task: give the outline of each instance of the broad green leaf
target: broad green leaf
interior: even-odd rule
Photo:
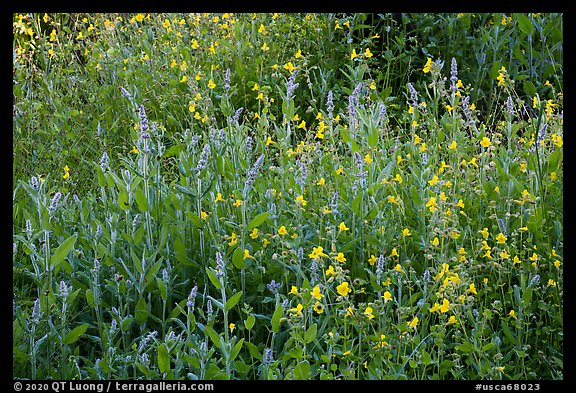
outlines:
[[[255,319],[254,315],[250,314],[245,321],[245,326],[247,330],[251,330],[255,323]]]
[[[537,90],[533,83],[530,81],[524,81],[523,84],[523,90],[525,94],[531,97],[534,96],[537,92]]]
[[[196,228],[200,228],[199,229],[203,227],[202,221],[197,215],[190,211],[187,211],[186,214],[187,219],[192,222],[192,223]]]
[[[71,344],[77,341],[80,337],[80,336],[84,334],[88,328],[89,325],[86,323],[84,324],[79,326],[67,333],[63,340],[64,345],[65,344]]]
[[[50,264],[54,267],[60,264],[66,257],[74,245],[78,236],[76,234],[71,236],[62,243],[54,252],[50,260]]]
[[[514,15],[516,20],[518,21],[518,25],[521,31],[526,34],[530,35],[534,33],[534,28],[531,20],[525,15],[521,13],[515,13]]]
[[[91,289],[87,289],[85,293],[86,300],[89,306],[96,306],[95,302],[94,301],[94,297],[93,293]]]
[[[267,217],[268,219],[269,212],[264,212],[260,214],[259,214],[252,219],[249,223],[247,227],[248,232],[249,231],[257,227],[266,221]]]
[[[167,289],[166,285],[163,280],[159,277],[156,277],[157,284],[160,294],[161,299],[164,301],[168,300],[167,299]]]
[[[432,362],[431,356],[430,355],[427,351],[423,350],[421,352],[421,358],[422,364],[427,365],[431,364]]]
[[[238,302],[240,299],[242,295],[242,290],[231,297],[227,300],[225,305],[225,309],[224,311],[226,312],[233,308]]]
[[[532,299],[532,295],[533,289],[531,288],[526,288],[523,293],[522,296],[522,300],[523,302],[526,306],[529,305]]]
[[[548,159],[549,169],[550,173],[558,170],[558,166],[562,158],[563,149],[556,149],[555,151],[551,153]]]
[[[173,145],[164,152],[163,157],[163,158],[174,157],[178,155],[182,150],[182,146],[180,145]]]
[[[310,374],[310,366],[309,361],[305,360],[303,361],[298,363],[294,368],[294,373],[295,379],[300,380],[305,380],[309,378]]]
[[[229,356],[229,360],[232,361],[237,357],[241,349],[244,342],[244,338],[241,338],[232,349]]]
[[[363,217],[361,213],[361,207],[360,207],[362,200],[363,196],[363,192],[359,192],[359,193],[353,200],[351,204],[351,208],[354,213],[358,216]]]
[[[118,204],[121,209],[125,211],[129,210],[131,208],[130,207],[128,203],[129,199],[128,196],[128,192],[124,190],[121,190],[118,194]]]
[[[304,340],[306,344],[310,343],[311,342],[316,338],[317,332],[317,324],[315,323],[309,327],[306,332],[304,336]]]
[[[101,165],[97,165],[97,177],[98,183],[100,187],[104,187],[106,184],[104,174],[100,166]]]
[[[135,197],[135,199],[139,209],[143,212],[147,212],[151,209],[150,208],[148,201],[144,192],[141,188],[137,187],[134,193]]]
[[[212,268],[208,267],[207,266],[206,271],[210,280],[217,290],[221,288],[221,284],[220,281],[216,275],[215,271]]]
[[[136,321],[140,324],[146,322],[147,319],[149,315],[146,302],[143,297],[140,297],[140,298],[136,305],[135,313],[135,317]]]
[[[209,326],[205,326],[204,329],[205,333],[207,333],[213,343],[216,347],[220,349],[220,336]]]
[[[517,345],[517,339],[515,335],[513,334],[508,325],[507,322],[503,321],[502,322],[502,328],[505,335],[512,344]]]
[[[282,305],[280,303],[276,308],[272,316],[271,323],[272,321],[272,330],[275,334],[279,332],[280,322],[280,318],[282,317],[283,313]]]
[[[239,249],[241,248],[236,248],[233,254],[232,258],[232,262],[235,267],[239,269],[243,269],[247,267],[247,266],[244,260],[244,255],[243,250]]]
[[[170,371],[170,361],[168,349],[165,343],[163,343],[158,346],[157,350],[158,358],[158,367],[161,373],[166,373]]]
[[[379,137],[378,130],[376,127],[371,127],[369,131],[368,132],[368,137],[367,139],[369,147],[373,148],[377,145],[378,141],[378,135]]]
[[[249,352],[251,356],[259,360],[260,361],[262,360],[262,356],[255,345],[250,342],[246,341],[245,344],[245,345],[248,349]]]

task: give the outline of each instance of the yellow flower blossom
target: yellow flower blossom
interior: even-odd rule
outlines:
[[[316,299],[319,300],[321,300],[323,296],[323,295],[320,290],[320,288],[318,285],[314,287],[311,293],[311,296]]]
[[[300,296],[300,292],[299,294],[298,289],[296,286],[292,285],[291,287],[291,291],[290,289],[289,294],[295,295],[296,296]]]
[[[306,206],[307,202],[302,195],[300,195],[296,197],[296,204],[303,206]]]
[[[336,289],[339,295],[345,297],[351,292],[351,288],[349,288],[349,283],[345,281],[344,282],[337,286]]]
[[[428,58],[426,63],[423,69],[423,72],[426,73],[430,72],[432,67],[433,63],[431,58]]]
[[[248,259],[248,258],[251,259],[255,259],[254,257],[250,255],[250,253],[248,249],[244,249],[243,256],[243,260]]]
[[[291,74],[296,68],[292,63],[293,62],[289,62],[283,65],[284,69],[288,70]]]
[[[376,256],[373,255],[372,254],[368,260],[368,261],[371,266],[375,266],[374,265],[377,260]]]
[[[341,252],[339,252],[335,258],[335,260],[339,262],[344,263],[346,262],[346,259],[343,253]]]
[[[302,317],[303,315],[302,311],[303,309],[303,305],[299,303],[295,308],[291,308],[289,311],[294,315],[292,316],[298,317]]]
[[[350,56],[350,60],[354,60],[357,56],[358,58],[358,55],[355,50],[356,49],[353,49]]]
[[[504,234],[500,233],[499,233],[496,238],[498,244],[505,244],[507,240],[507,238]]]
[[[313,306],[313,310],[318,314],[322,314],[324,310],[324,306],[319,302],[316,302]]]
[[[385,303],[386,303],[391,300],[392,300],[392,297],[390,292],[389,291],[385,291],[382,297],[383,298]]]
[[[439,308],[440,312],[445,313],[449,311],[450,307],[450,302],[446,299],[444,297],[442,305]]]
[[[416,328],[416,325],[417,327],[419,321],[418,317],[414,317],[414,319],[407,325],[412,328]]]
[[[364,312],[364,315],[371,319],[375,318],[373,314],[373,309],[371,307],[367,307]]]
[[[230,241],[228,243],[229,246],[233,246],[237,244],[238,242],[238,238],[234,231],[233,231],[230,237]]]
[[[426,203],[425,207],[429,208],[429,212],[433,212],[438,209],[438,206],[435,197],[430,197],[429,201]]]
[[[325,275],[328,276],[336,276],[336,272],[333,266],[331,264],[328,269],[325,271]]]

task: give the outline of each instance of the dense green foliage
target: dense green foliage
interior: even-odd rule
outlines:
[[[563,379],[563,27],[562,14],[14,14],[13,246],[13,370],[15,378],[50,379]]]

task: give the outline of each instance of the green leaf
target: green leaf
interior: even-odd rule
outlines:
[[[421,360],[423,365],[428,365],[432,363],[432,360],[430,355],[427,351],[423,350],[421,352]]]
[[[249,231],[257,227],[266,221],[267,217],[268,219],[269,212],[264,212],[260,214],[259,214],[252,219],[249,223],[247,227],[248,232]]]
[[[96,305],[94,301],[94,297],[93,293],[91,289],[87,289],[85,293],[86,300],[89,306],[93,306],[95,307]]]
[[[182,264],[187,266],[191,266],[198,267],[198,263],[190,258],[188,255],[189,251],[183,241],[181,237],[176,237],[173,244],[174,246],[174,253],[177,261]]]
[[[89,325],[86,323],[84,324],[79,326],[67,333],[63,340],[64,345],[65,344],[71,344],[77,341],[80,337],[80,336],[84,334],[88,328]]]
[[[304,340],[306,344],[310,343],[311,342],[316,338],[317,332],[317,324],[315,323],[309,327],[306,332],[304,336]]]
[[[241,338],[238,342],[232,349],[229,356],[229,360],[232,361],[236,358],[240,351],[244,342],[244,338]]]
[[[272,321],[272,330],[275,334],[279,332],[280,322],[280,318],[282,317],[283,313],[282,305],[280,303],[276,308],[272,316],[271,323]]]
[[[516,336],[512,332],[509,327],[507,323],[508,322],[502,321],[502,328],[505,335],[512,344],[517,345],[517,340]]]
[[[456,345],[455,348],[455,349],[464,353],[472,352],[474,350],[474,346],[469,342],[464,342],[460,345]]]
[[[178,155],[182,150],[182,146],[180,145],[173,145],[164,152],[163,157],[164,158],[173,157]]]
[[[130,207],[128,203],[129,198],[128,197],[128,192],[124,190],[121,190],[118,195],[118,204],[121,209],[125,211],[126,211],[130,209]]]
[[[247,267],[247,266],[244,260],[244,256],[243,252],[240,248],[236,248],[234,252],[232,257],[232,261],[234,266],[239,269],[243,269]]]
[[[254,315],[250,314],[245,321],[245,326],[247,330],[251,330],[255,323],[255,319]]]
[[[101,188],[102,187],[106,185],[104,174],[100,166],[101,165],[97,165],[97,174],[98,184]]]
[[[305,380],[309,378],[310,374],[310,365],[308,361],[304,360],[296,365],[294,368],[294,373],[295,379],[300,380]]]
[[[554,172],[554,171],[558,170],[558,166],[561,159],[562,159],[562,155],[563,151],[562,149],[556,149],[555,151],[551,153],[548,159],[548,164],[549,168],[548,168],[550,172]]]
[[[73,235],[64,241],[54,252],[50,260],[50,264],[54,267],[60,264],[66,257],[74,245],[77,239],[77,235]]]
[[[168,349],[165,343],[163,343],[158,346],[157,350],[158,358],[158,367],[161,373],[166,373],[170,371],[170,360],[169,356]]]
[[[231,297],[226,302],[224,311],[226,312],[233,308],[238,302],[240,299],[242,295],[242,290]]]
[[[197,228],[201,229],[203,226],[201,219],[195,214],[193,212],[189,211],[187,211],[186,214],[187,219],[192,222],[193,225]]]
[[[537,92],[536,88],[532,82],[530,81],[524,81],[523,86],[523,90],[525,94],[531,97],[535,95]]]
[[[140,298],[136,305],[135,313],[135,317],[136,321],[140,324],[145,323],[149,315],[146,302],[143,297],[140,297]]]
[[[532,299],[532,295],[533,289],[531,288],[526,288],[522,295],[522,301],[525,305],[529,305]]]
[[[362,201],[363,196],[363,192],[359,192],[359,193],[354,199],[351,204],[351,208],[352,210],[357,216],[362,217],[360,209],[360,205]]]
[[[137,187],[134,193],[135,195],[135,199],[139,209],[143,212],[147,212],[151,209],[150,208],[148,201],[144,192],[141,188]]]
[[[216,275],[215,271],[212,268],[208,267],[207,266],[206,271],[208,276],[210,280],[217,290],[221,288],[221,285],[220,281]]]
[[[248,349],[249,352],[251,356],[259,360],[260,361],[262,360],[262,356],[255,345],[250,342],[246,341],[245,344],[245,345]]]
[[[369,147],[370,147],[372,148],[376,146],[378,142],[378,138],[379,134],[378,133],[378,129],[375,127],[370,127],[370,129],[368,132],[368,137],[367,139]]]
[[[166,285],[163,280],[159,277],[156,277],[157,284],[160,294],[161,299],[164,301],[168,300],[167,299],[167,289]]]
[[[534,28],[531,20],[525,15],[521,13],[515,13],[514,16],[517,21],[518,21],[518,25],[521,31],[526,34],[530,35],[534,33]]]
[[[220,336],[209,326],[205,326],[204,329],[205,333],[207,333],[214,345],[219,349],[220,349]]]

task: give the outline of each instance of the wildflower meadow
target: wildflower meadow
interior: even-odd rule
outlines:
[[[13,18],[13,269],[13,379],[54,380],[296,380],[563,380],[563,14],[550,13],[375,13],[124,13],[110,14],[14,13]]]

